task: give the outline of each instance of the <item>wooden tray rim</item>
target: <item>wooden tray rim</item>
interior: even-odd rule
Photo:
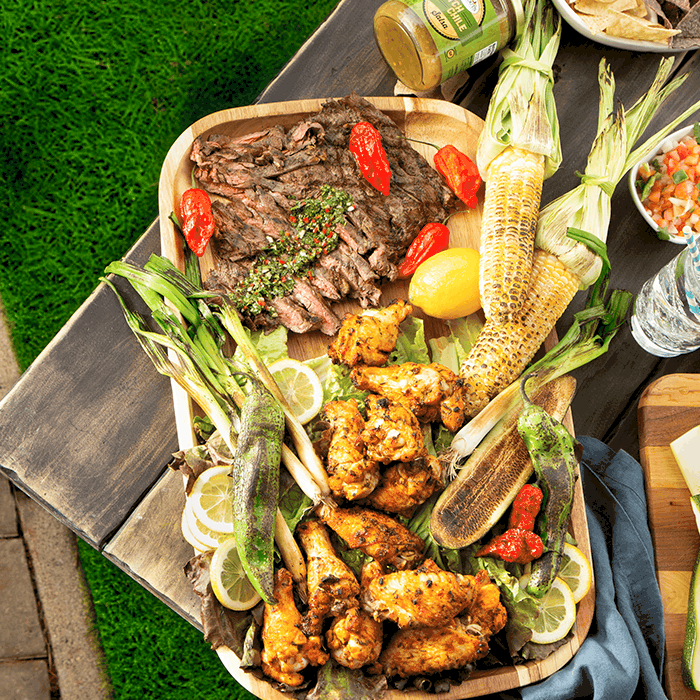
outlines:
[[[173,175],[175,166],[189,150],[196,137],[220,124],[263,117],[299,115],[299,118],[318,110],[330,98],[318,98],[254,105],[223,110],[206,116],[195,122],[182,133],[170,148],[162,167],[159,183],[159,218],[161,237],[161,254],[171,260],[182,270],[184,266],[181,237],[170,218],[174,205],[172,194],[169,190],[169,180]],[[447,700],[458,700],[500,692],[527,685],[544,679],[563,667],[576,654],[588,633],[592,621],[595,602],[595,586],[593,582],[588,594],[579,602],[573,636],[546,659],[492,670],[475,672],[469,679],[439,696]],[[383,112],[403,112],[406,116],[412,113],[452,117],[469,125],[480,119],[460,106],[444,101],[430,98],[366,96],[366,99]],[[227,670],[243,687],[263,700],[283,700],[289,696],[274,689],[271,684],[241,669],[238,657],[228,647],[220,647],[216,651]],[[182,450],[195,444],[192,429],[193,408],[189,396],[172,381],[173,397],[178,438]],[[572,526],[579,547],[591,561],[590,543],[580,475],[576,482]],[[421,691],[391,690],[386,693],[387,700],[416,700],[436,697]],[[573,435],[573,423],[569,412],[567,426]]]

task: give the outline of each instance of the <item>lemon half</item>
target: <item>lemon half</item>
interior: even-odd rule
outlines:
[[[588,592],[591,586],[593,577],[591,565],[585,555],[576,547],[566,542],[563,551],[563,560],[558,575],[570,588],[576,603],[578,603]]]
[[[539,614],[533,625],[531,642],[541,644],[552,643],[563,639],[570,631],[576,620],[576,603],[570,588],[558,575],[554,580],[549,590],[540,601]]]
[[[208,529],[218,533],[233,533],[234,528],[232,494],[232,479],[230,475],[231,466],[221,466],[208,468],[197,478],[188,497],[191,501],[194,516]]]
[[[319,412],[323,403],[323,389],[320,379],[312,369],[298,360],[290,358],[283,358],[270,365],[269,370],[291,409],[302,425],[312,420]]]
[[[251,608],[260,601],[261,597],[250,582],[246,575],[236,547],[235,539],[229,539],[220,545],[214,553],[210,566],[210,583],[215,596],[224,607],[234,610],[246,610]]]

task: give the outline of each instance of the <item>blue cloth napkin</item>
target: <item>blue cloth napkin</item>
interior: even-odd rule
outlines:
[[[561,700],[573,698],[591,698],[595,700],[627,700],[632,698],[667,699],[661,683],[664,658],[664,623],[662,603],[654,567],[654,555],[647,517],[647,507],[641,466],[625,451],[616,453],[598,440],[584,436],[578,438],[584,448],[581,463],[582,484],[588,519],[596,588],[595,615],[588,635],[578,652],[567,665],[543,681],[520,689],[522,700]]]

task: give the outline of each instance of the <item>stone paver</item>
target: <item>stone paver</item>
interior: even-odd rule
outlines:
[[[19,491],[16,496],[24,540],[33,564],[36,587],[42,607],[62,700],[96,700],[110,697],[111,691],[104,667],[102,652],[93,625],[93,615],[89,592],[80,563],[75,535],[61,524],[41,506]]]
[[[35,595],[22,539],[18,538],[0,539],[0,618],[4,622],[0,626],[0,657],[6,659],[46,657],[46,648],[38,613]]]
[[[91,601],[78,556],[76,536],[43,508],[18,490],[12,488],[8,480],[0,475],[0,700],[49,700],[60,696],[61,700],[107,700],[112,697],[101,648],[94,632]],[[7,331],[6,319],[0,301],[0,399],[7,394],[20,375]],[[40,622],[39,609],[42,613],[43,629]]]
[[[43,660],[20,661],[0,661],[0,697],[4,700],[50,700],[50,687],[47,663]]]

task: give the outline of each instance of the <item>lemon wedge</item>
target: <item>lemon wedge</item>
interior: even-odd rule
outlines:
[[[196,480],[189,496],[192,506],[193,513],[197,520],[207,528],[217,533],[233,533],[234,528],[232,494],[232,479],[230,475],[231,466],[222,466],[206,469]]]
[[[570,588],[576,603],[583,599],[590,589],[592,583],[593,575],[591,565],[587,558],[580,549],[567,542],[564,546],[563,553],[563,560],[559,570],[558,575]]]
[[[312,420],[319,412],[323,403],[323,389],[320,379],[312,369],[300,361],[290,358],[283,358],[270,365],[269,370],[291,409],[302,425]]]
[[[210,583],[215,596],[224,607],[234,610],[246,610],[251,608],[260,601],[261,597],[250,582],[246,575],[236,547],[235,539],[229,539],[220,545],[214,553],[210,566]]]
[[[531,641],[540,644],[552,643],[563,639],[570,631],[576,620],[576,604],[571,589],[558,575],[554,580],[548,592],[540,599],[539,614],[533,625]],[[529,576],[523,576],[519,581],[521,588],[525,589]]]

